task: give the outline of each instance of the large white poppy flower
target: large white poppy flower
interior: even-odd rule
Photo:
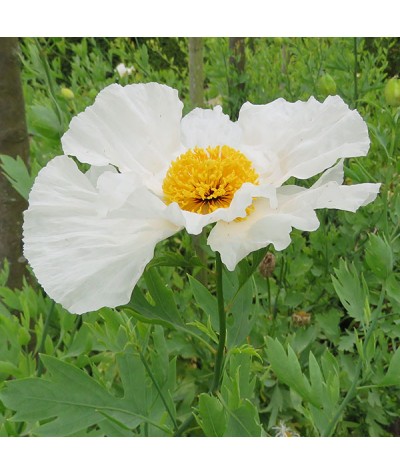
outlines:
[[[369,146],[367,126],[357,111],[351,111],[339,96],[329,97],[322,103],[312,98],[306,102],[289,103],[281,98],[267,105],[243,104],[237,122],[232,122],[219,106],[211,110],[196,109],[182,118],[182,104],[175,89],[155,83],[121,86],[114,84],[101,91],[93,105],[72,119],[69,129],[61,140],[66,155],[56,157],[40,171],[30,195],[24,223],[24,251],[39,281],[50,296],[73,313],[81,313],[105,306],[114,307],[128,302],[132,291],[147,263],[152,259],[156,243],[185,228],[190,234],[199,234],[207,224],[216,223],[209,235],[208,244],[221,254],[222,262],[232,271],[238,262],[251,252],[272,243],[278,251],[289,245],[292,227],[309,232],[319,227],[315,209],[332,208],[352,211],[372,201],[378,193],[379,184],[343,185],[343,158],[366,155]],[[310,189],[284,184],[290,176],[305,179],[327,170]],[[80,162],[92,165],[88,173],[82,173],[68,155],[75,156]]]

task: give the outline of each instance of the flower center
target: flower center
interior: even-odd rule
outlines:
[[[214,147],[190,149],[172,162],[163,182],[163,190],[166,204],[177,202],[181,209],[202,214],[208,214],[219,208],[228,208],[235,193],[245,183],[258,184],[258,176],[249,160],[239,151],[225,145]]]

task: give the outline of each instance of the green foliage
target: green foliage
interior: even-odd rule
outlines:
[[[364,314],[365,305],[368,305],[368,288],[362,276],[360,277],[354,265],[352,264],[348,265],[343,261],[339,261],[339,268],[335,270],[336,277],[332,277],[334,288],[342,304],[345,308],[350,316],[356,320],[361,321]]]
[[[281,97],[291,101],[306,100],[312,95],[321,101],[335,90],[353,108],[357,108],[368,124],[371,146],[367,157],[345,162],[346,185],[367,181],[383,183],[379,198],[356,213],[319,210],[320,229],[310,234],[292,231],[292,243],[286,250],[260,249],[241,262],[234,273],[224,271],[223,280],[227,318],[227,341],[220,389],[211,394],[216,348],[220,329],[214,276],[215,268],[209,249],[204,245],[204,256],[196,256],[189,237],[182,232],[157,246],[156,254],[136,287],[128,305],[115,309],[104,309],[79,316],[71,315],[44,295],[32,276],[20,290],[7,288],[7,262],[0,274],[0,436],[170,436],[181,429],[184,436],[266,436],[284,426],[300,436],[395,436],[400,414],[400,283],[398,257],[400,250],[400,130],[399,109],[384,95],[389,79],[393,74],[393,57],[398,45],[393,38],[245,38],[245,71],[236,71],[228,38],[205,38],[205,96],[209,107],[221,103],[225,112],[235,115],[244,99],[260,105]],[[122,84],[155,81],[177,88],[188,112],[187,38],[28,38],[21,40],[23,84],[31,146],[31,161],[28,167],[18,158],[0,156],[1,171],[26,200],[37,172],[54,156],[62,154],[60,140],[72,117],[92,104],[99,90],[114,82]],[[276,266],[271,275],[264,278],[257,269],[267,250],[275,254]],[[135,67],[130,76],[120,77],[115,69],[119,63]],[[208,271],[208,285],[198,277],[202,271]]]
[[[387,240],[376,235],[371,235],[366,250],[365,258],[368,266],[376,275],[380,280],[386,280],[391,275],[393,268],[393,252]]]
[[[24,198],[28,201],[28,196],[33,184],[33,180],[26,165],[23,160],[19,156],[15,159],[11,157],[4,155],[0,155],[1,167],[5,176],[10,182],[15,190]]]
[[[169,421],[164,421],[164,414],[155,409],[159,395],[147,381],[145,367],[139,356],[129,349],[116,357],[124,397],[120,398],[111,394],[94,379],[85,372],[69,364],[48,356],[41,356],[48,371],[48,379],[22,379],[8,383],[1,396],[2,402],[15,411],[12,421],[43,422],[33,430],[33,434],[45,436],[66,436],[89,431],[93,425],[98,425],[100,432],[105,429],[105,434],[124,435],[133,435],[128,432],[136,429],[140,424],[147,423],[168,434],[172,430],[167,425]],[[152,414],[156,420],[152,421]]]

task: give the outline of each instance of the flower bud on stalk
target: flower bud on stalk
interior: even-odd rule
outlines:
[[[316,85],[317,91],[320,94],[324,96],[332,95],[332,96],[336,94],[336,84],[334,80],[331,75],[327,74],[325,74],[319,78]]]
[[[63,98],[64,98],[68,100],[73,100],[75,96],[72,90],[68,88],[62,87],[60,91]]]
[[[399,79],[395,77],[389,80],[386,85],[384,90],[384,94],[386,102],[391,106],[400,106],[400,79]]]
[[[263,277],[268,278],[266,277],[271,277],[275,268],[276,264],[276,260],[275,256],[271,252],[267,252],[267,253],[261,262],[259,268],[260,273]]]

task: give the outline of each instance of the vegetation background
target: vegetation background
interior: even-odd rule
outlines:
[[[21,77],[29,138],[29,155],[18,159],[8,151],[0,149],[3,174],[24,206],[36,174],[51,158],[62,153],[60,140],[72,117],[92,103],[98,92],[108,84],[157,81],[177,88],[188,112],[195,104],[210,107],[219,104],[234,119],[243,102],[267,103],[281,96],[292,102],[314,96],[323,101],[330,94],[338,94],[353,108],[357,108],[368,124],[372,146],[367,157],[346,161],[346,183],[382,182],[381,193],[375,202],[353,214],[339,211],[319,211],[321,229],[311,234],[293,231],[291,247],[277,254],[273,248],[252,254],[233,274],[225,272],[224,283],[229,304],[227,358],[221,390],[216,394],[209,393],[218,330],[212,256],[203,240],[192,242],[188,235],[181,233],[157,247],[156,255],[134,292],[131,310],[105,309],[80,316],[71,315],[47,297],[28,270],[23,281],[9,281],[16,262],[5,263],[0,278],[0,436],[52,435],[109,436],[161,436],[165,435],[228,436],[298,435],[305,436],[388,436],[400,434],[400,358],[399,227],[400,207],[399,184],[399,104],[395,89],[386,85],[400,70],[400,41],[393,38],[204,38],[202,44],[186,38],[24,38],[20,40]],[[134,70],[122,78],[115,69],[121,62]],[[268,250],[270,266],[260,272],[259,265]]]

